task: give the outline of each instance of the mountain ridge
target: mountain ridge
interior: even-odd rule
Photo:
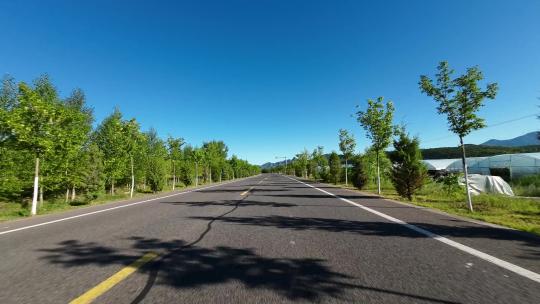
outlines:
[[[538,132],[533,131],[520,136],[515,137],[510,139],[501,140],[495,139],[491,139],[479,145],[486,146],[510,147],[518,147],[536,145],[540,145],[540,141],[538,138]]]

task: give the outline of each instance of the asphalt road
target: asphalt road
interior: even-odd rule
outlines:
[[[321,184],[310,184],[318,189],[281,175],[262,175],[187,193],[179,193],[147,201],[142,199],[86,208],[64,213],[4,223],[0,223],[0,303],[63,303],[94,298],[94,303],[282,303],[286,302],[365,303],[540,303],[540,238],[528,234],[483,225]]]

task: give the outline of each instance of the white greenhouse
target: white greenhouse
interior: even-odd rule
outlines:
[[[479,161],[473,162],[468,165],[469,173],[473,173],[487,175],[493,175],[493,169],[507,169],[511,179],[529,175],[540,174],[540,153],[522,153],[520,154],[504,154],[487,157]]]
[[[536,153],[505,154],[486,157],[471,157],[467,159],[468,172],[471,174],[494,175],[500,175],[502,170],[507,172],[502,175],[505,175],[511,179],[529,175],[540,174],[540,152]],[[463,171],[461,159],[439,159],[435,160],[423,160],[424,163],[429,171],[436,172],[461,172]]]
[[[423,160],[424,163],[429,171],[440,172],[462,172],[463,170],[462,161],[460,157],[455,159],[437,159]],[[486,158],[487,157],[470,157],[466,159],[466,161],[469,168],[474,164]]]

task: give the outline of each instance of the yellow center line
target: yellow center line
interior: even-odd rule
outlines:
[[[248,190],[247,190],[241,193],[241,196],[247,195],[255,186],[250,187]],[[266,178],[265,178],[261,180],[256,184],[259,184],[263,182]]]
[[[138,270],[142,266],[152,260],[159,256],[157,253],[150,252],[144,255],[140,258],[128,266],[125,267],[104,281],[93,288],[89,290],[77,298],[71,301],[70,304],[77,304],[90,303],[98,297],[103,294],[122,281],[134,272]]]
[[[251,187],[247,190],[246,191],[241,193],[241,197],[242,196],[246,195],[255,187],[253,186]]]

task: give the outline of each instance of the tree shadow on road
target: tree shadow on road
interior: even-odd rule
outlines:
[[[114,248],[102,246],[95,243],[85,243],[73,240],[63,242],[54,248],[40,249],[47,254],[41,258],[49,262],[66,267],[78,267],[88,265],[96,265],[100,266],[114,264],[124,266],[128,265],[147,252],[156,252],[160,255],[159,263],[166,266],[160,268],[157,262],[140,270],[149,275],[150,288],[154,283],[176,287],[180,289],[197,287],[228,282],[233,280],[241,282],[247,289],[264,289],[273,291],[289,299],[295,300],[300,299],[313,301],[323,296],[335,297],[339,298],[344,289],[356,287],[345,281],[351,277],[331,270],[326,266],[324,261],[320,259],[302,258],[298,259],[288,258],[271,258],[258,255],[251,249],[220,246],[212,248],[206,248],[195,246],[189,246],[182,240],[164,241],[139,237],[133,237],[132,254],[127,255]],[[145,297],[139,295],[140,300]],[[159,268],[159,272],[154,271]]]
[[[217,219],[217,221],[245,225],[250,225],[272,227],[296,230],[319,230],[333,232],[345,232],[356,233],[364,235],[387,236],[394,236],[414,238],[423,238],[427,236],[416,232],[400,224],[390,222],[372,221],[361,221],[325,218],[296,217],[274,216],[260,216],[256,217],[225,217]],[[502,240],[515,242],[524,246],[525,250],[517,251],[522,255],[515,255],[515,257],[535,260],[540,256],[540,237],[507,229],[475,225],[465,222],[461,225],[450,225],[410,222],[410,224],[420,227],[434,233],[448,237],[457,238],[482,238],[494,240]],[[208,217],[190,217],[193,219],[208,220]]]
[[[264,196],[291,198],[298,198],[319,199],[335,199],[334,197],[326,194],[268,194]],[[339,195],[339,197],[347,199],[380,199],[380,197],[367,195]]]
[[[236,201],[230,200],[226,201],[204,201],[196,202],[194,201],[184,202],[164,201],[159,203],[178,205],[185,205],[198,207],[219,206],[234,206],[245,207],[249,206],[270,207],[294,207],[298,206],[297,204],[289,203],[268,202],[247,200],[238,200]]]
[[[417,302],[456,304],[457,302],[354,283],[354,278],[348,275],[332,271],[323,259],[305,258],[278,258],[266,257],[256,254],[253,249],[222,246],[210,248],[192,246],[181,240],[165,241],[153,238],[132,237],[133,244],[129,255],[123,251],[91,242],[85,243],[74,240],[64,241],[54,248],[40,249],[47,254],[42,259],[66,268],[93,265],[101,266],[110,265],[127,266],[146,253],[154,252],[159,254],[159,258],[138,270],[148,276],[146,285],[138,295],[134,295],[133,303],[138,303],[144,299],[154,285],[165,285],[180,289],[196,288],[233,281],[240,282],[248,289],[258,289],[272,291],[285,298],[294,301],[304,300],[314,302],[330,298],[338,299],[348,302],[352,301],[351,294],[345,295],[347,290],[362,290],[368,293],[363,296],[368,296],[373,293],[380,293],[401,298],[413,299]]]
[[[339,219],[319,218],[297,217],[275,216],[239,217],[229,217],[217,219],[217,221],[244,225],[250,225],[272,227],[296,230],[320,230],[332,232],[348,232],[366,235],[388,236],[417,237],[425,237],[398,224],[377,221],[369,222],[356,221]],[[206,221],[212,218],[200,216],[198,217],[190,217],[190,219],[197,219]]]

